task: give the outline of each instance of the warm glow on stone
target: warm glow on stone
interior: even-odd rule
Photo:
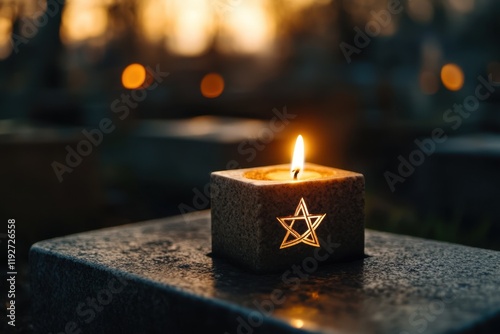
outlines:
[[[293,180],[293,178],[290,174],[290,168],[285,168],[288,166],[284,164],[284,167],[278,168],[265,168],[252,170],[245,174],[246,178],[258,180],[278,181],[303,181],[317,179],[331,175],[331,173],[329,173],[325,170],[317,170],[305,169],[301,174],[300,179],[296,180]]]

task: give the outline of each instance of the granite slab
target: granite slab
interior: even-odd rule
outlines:
[[[204,211],[186,215],[88,232],[39,242],[32,246],[30,254],[34,320],[37,331],[41,333],[359,333],[496,333],[500,327],[500,252],[368,230],[366,234],[365,258],[357,261],[316,266],[311,263],[297,263],[281,273],[260,275],[245,271],[211,255],[210,211]]]

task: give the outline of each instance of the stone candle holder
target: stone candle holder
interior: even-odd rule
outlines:
[[[259,273],[281,271],[296,265],[301,266],[307,271],[313,271],[321,263],[328,263],[361,259],[364,255],[364,176],[358,173],[311,164],[306,164],[305,173],[306,178],[302,180],[274,180],[272,176],[289,170],[290,165],[280,165],[266,167],[212,172],[211,177],[212,252],[214,256],[225,258],[233,263]]]

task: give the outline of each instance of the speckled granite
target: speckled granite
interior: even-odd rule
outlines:
[[[308,169],[325,170],[325,177],[316,180],[294,181],[265,181],[246,178],[244,174],[254,169],[244,169],[213,172],[211,176],[212,242],[212,253],[256,272],[275,272],[285,269],[291,265],[318,254],[329,254],[326,259],[318,263],[328,263],[362,258],[364,249],[364,178],[362,174],[310,164]],[[321,250],[305,243],[300,243],[290,247],[279,249],[287,231],[276,218],[294,214],[302,197],[305,201],[310,214],[327,214],[314,232],[320,240]],[[294,226],[300,234],[306,230],[304,221],[296,221]],[[289,169],[289,165],[279,165],[266,168],[280,168]]]
[[[369,256],[363,260],[322,266],[310,273],[299,265],[291,267],[281,273],[260,275],[250,273],[210,256],[210,226],[209,211],[191,214],[187,224],[182,217],[178,217],[95,231],[39,242],[31,248],[33,308],[37,331],[41,333],[120,333],[341,333],[497,333],[500,325],[500,252],[366,230],[366,252]]]

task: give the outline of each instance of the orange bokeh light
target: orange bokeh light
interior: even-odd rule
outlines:
[[[145,81],[146,77],[146,70],[142,64],[134,63],[129,65],[123,70],[122,77],[122,83],[125,88],[130,89],[134,89],[141,88]]]
[[[224,80],[220,74],[216,73],[207,73],[203,78],[201,82],[200,89],[203,96],[207,98],[215,98],[221,95],[224,89]]]
[[[464,82],[464,75],[462,69],[458,65],[449,63],[443,66],[441,70],[441,79],[444,86],[448,89],[452,91],[456,91],[460,90],[463,86]]]

